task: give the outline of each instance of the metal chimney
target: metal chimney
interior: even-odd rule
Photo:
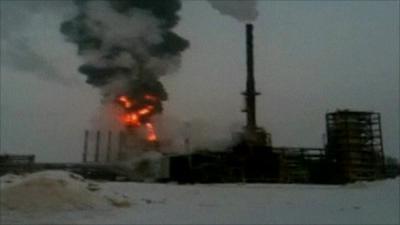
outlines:
[[[249,131],[253,131],[257,128],[256,121],[256,101],[255,97],[261,93],[256,92],[255,87],[254,71],[253,48],[253,24],[246,24],[246,37],[247,59],[247,72],[246,91],[242,93],[245,97],[246,107],[243,111],[246,112],[247,118],[247,123],[246,127]]]

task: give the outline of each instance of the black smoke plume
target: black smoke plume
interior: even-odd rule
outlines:
[[[123,94],[139,101],[147,94],[157,97],[160,101],[155,105],[158,112],[162,111],[161,101],[167,100],[167,94],[158,77],[168,74],[178,68],[180,63],[181,53],[189,46],[189,42],[172,31],[180,19],[177,13],[181,7],[180,0],[107,0],[101,1],[95,0],[75,1],[79,13],[73,18],[62,23],[60,29],[68,41],[77,44],[78,54],[84,58],[85,63],[79,67],[79,72],[87,76],[87,83],[101,89],[105,100],[109,100]]]

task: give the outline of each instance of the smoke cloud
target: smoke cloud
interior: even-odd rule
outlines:
[[[78,54],[84,58],[85,63],[79,67],[79,71],[87,77],[87,83],[101,89],[105,101],[111,100],[120,95],[126,95],[138,101],[148,94],[156,97],[160,100],[155,107],[158,113],[162,111],[161,101],[167,100],[167,94],[159,78],[176,70],[180,64],[181,53],[189,46],[189,42],[172,31],[180,19],[177,13],[181,6],[180,0],[159,1],[137,0],[133,1],[125,0],[117,0],[95,1],[89,0],[85,1],[75,1],[79,12],[75,17],[62,23],[60,29],[68,41],[77,44]]]
[[[209,2],[213,8],[217,10],[222,14],[231,16],[241,22],[248,22],[253,21],[257,18],[258,14],[256,6],[256,1],[254,0],[209,0]]]
[[[56,49],[49,51],[46,47],[53,46],[60,46],[57,29],[62,18],[72,10],[72,4],[68,1],[39,1],[1,1],[0,13],[1,17],[0,23],[1,49],[2,54],[1,61],[2,68],[8,68],[8,73],[15,74],[32,75],[42,80],[68,86],[75,85],[79,82],[78,78],[69,75],[71,74],[64,69],[74,64],[73,60],[66,60],[66,55]],[[62,12],[54,13],[61,8]],[[32,30],[28,30],[34,27],[38,29]],[[63,60],[63,64],[59,62]]]

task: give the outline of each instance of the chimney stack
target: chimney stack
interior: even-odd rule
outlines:
[[[246,37],[247,59],[247,72],[246,91],[242,93],[245,97],[246,107],[243,111],[246,112],[247,118],[247,122],[246,127],[249,131],[253,131],[257,128],[256,121],[256,101],[255,97],[261,93],[256,92],[255,87],[254,71],[253,48],[253,24],[246,24]]]

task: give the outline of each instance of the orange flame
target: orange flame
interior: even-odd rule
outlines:
[[[133,104],[134,103],[125,96],[121,96],[117,99],[124,105],[125,108],[131,108]]]
[[[142,108],[138,109],[134,109],[132,108],[134,103],[134,101],[130,99],[126,96],[122,95],[117,98],[117,100],[127,111],[127,112],[122,118],[123,122],[128,126],[133,126],[137,127],[142,126],[142,122],[143,122],[147,121],[148,118],[147,118],[150,113],[154,110],[154,106],[152,105],[147,105]],[[146,137],[148,141],[153,142],[157,141],[158,138],[155,131],[153,124],[149,122],[146,122],[145,126],[147,130],[147,137]],[[158,101],[158,98],[154,96],[150,95],[144,95],[143,98],[145,99],[153,102]],[[141,118],[144,117],[146,118]]]
[[[153,101],[157,101],[158,100],[157,97],[150,95],[147,94],[143,97],[147,100]]]
[[[126,114],[124,117],[124,121],[127,125],[140,126],[141,124],[139,120],[139,118],[137,114],[135,113],[129,113],[131,114]]]
[[[139,110],[138,113],[140,115],[144,115],[149,114],[154,107],[150,105],[145,108]]]
[[[148,131],[147,140],[152,142],[157,141],[157,136],[155,132],[154,127],[151,123],[146,123],[146,126]]]

